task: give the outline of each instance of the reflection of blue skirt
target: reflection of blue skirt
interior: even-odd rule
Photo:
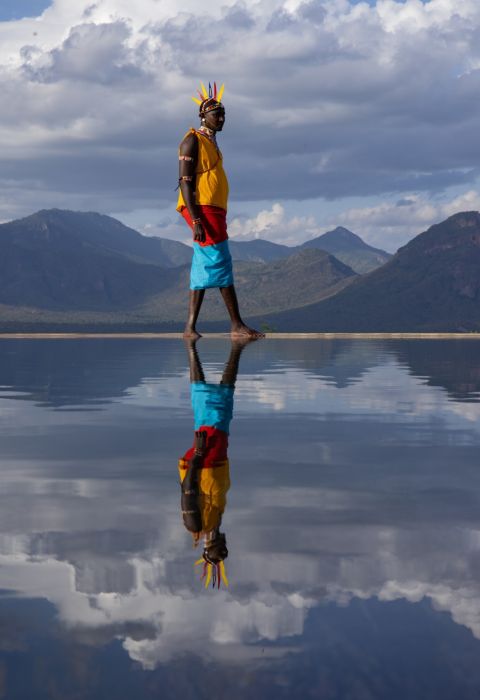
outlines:
[[[202,382],[193,382],[191,385],[191,398],[194,415],[194,419],[195,431],[203,426],[207,426],[216,428],[228,434],[230,424],[233,414],[233,405],[234,387],[229,385],[221,384],[215,385]]]
[[[216,287],[222,288],[227,287],[233,284],[232,260],[227,241],[226,240],[220,243],[206,246],[201,246],[195,242],[193,244],[193,255],[190,280],[190,289],[195,290]]]

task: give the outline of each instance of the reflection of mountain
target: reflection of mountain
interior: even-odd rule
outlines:
[[[466,339],[462,340],[450,341],[441,340],[429,341],[392,342],[392,347],[395,351],[399,362],[408,366],[410,371],[414,376],[424,379],[429,386],[437,386],[445,388],[451,397],[456,400],[478,402],[480,394],[480,346],[478,341]]]
[[[179,353],[180,343],[171,339],[163,342],[135,339],[33,340],[11,340],[0,341],[0,397],[7,395],[15,399],[32,401],[41,406],[59,406],[90,404],[100,404],[125,395],[128,389],[139,385],[144,378],[177,375],[185,372],[183,359]]]
[[[294,366],[310,374],[324,378],[340,388],[348,386],[359,379],[370,369],[383,363],[390,357],[398,361],[402,366],[406,365],[413,376],[424,378],[429,386],[437,386],[445,388],[454,399],[478,401],[480,390],[479,345],[478,341],[466,338],[455,340],[409,340],[405,341],[387,340],[344,340],[338,339],[317,341],[313,340],[268,340],[268,348],[262,345],[254,349],[245,359],[244,368],[248,372],[279,370]],[[257,365],[264,349],[276,358],[273,363],[265,363],[261,368]]]
[[[297,339],[285,340],[271,338],[265,343],[260,343],[252,348],[243,360],[242,369],[244,373],[251,374],[276,371],[280,372],[293,367],[309,375],[323,378],[339,388],[348,386],[359,379],[364,373],[384,360],[385,356],[384,345],[380,342],[371,341],[339,340],[307,340],[301,341]]]
[[[99,406],[126,395],[127,390],[140,385],[144,379],[165,376],[180,376],[185,372],[182,340],[104,339],[84,339],[80,340],[7,340],[0,343],[0,397],[33,401],[38,405],[56,407],[87,404]],[[381,344],[361,341],[354,342],[337,340],[315,341],[284,341],[272,339],[251,349],[244,357],[245,371],[251,374],[282,370],[294,364],[302,371],[325,378],[337,386],[346,386],[360,377],[369,368],[381,361],[382,355]],[[220,361],[228,340],[207,340],[201,341]]]
[[[43,406],[89,405],[98,407],[122,396],[148,379],[183,375],[185,371],[183,356],[183,343],[178,340],[143,340],[86,339],[82,340],[8,340],[0,343],[0,396],[32,401]],[[429,386],[442,386],[456,399],[477,401],[480,388],[480,372],[478,368],[478,343],[472,340],[432,341],[304,340],[269,339],[250,348],[244,356],[242,370],[249,375],[278,372],[294,367],[301,372],[324,379],[338,388],[347,387],[358,380],[370,369],[381,364],[392,355],[415,376],[426,378]],[[227,340],[205,339],[200,342],[214,360],[221,363]]]

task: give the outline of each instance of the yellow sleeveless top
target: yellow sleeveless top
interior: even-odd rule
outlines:
[[[201,205],[217,206],[227,211],[227,205],[229,189],[227,177],[223,168],[223,161],[222,154],[208,138],[201,133],[192,128],[187,133],[184,138],[191,133],[196,134],[198,141],[198,159],[196,173],[196,204]],[[177,211],[181,212],[186,206],[181,190],[180,189],[177,205]]]
[[[226,495],[230,487],[229,462],[230,461],[226,460],[217,467],[200,469],[199,472],[199,486],[200,508],[202,520],[203,532],[208,532],[218,526],[226,505]],[[187,463],[182,458],[178,463],[180,480],[182,483],[187,471]]]

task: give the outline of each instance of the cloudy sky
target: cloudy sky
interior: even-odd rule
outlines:
[[[232,236],[259,237],[293,245],[342,224],[373,244],[392,251],[431,224],[457,211],[480,208],[478,116],[480,111],[480,3],[476,0],[369,0],[223,0],[218,3],[193,0],[36,0],[2,0],[0,7],[0,79],[3,99],[0,115],[1,167],[0,220],[5,221],[50,207],[97,211],[115,216],[144,233],[185,240],[187,234],[175,211],[178,142],[186,130],[197,123],[196,107],[190,99],[200,80],[225,82],[226,126],[220,140],[231,184],[230,231]]]

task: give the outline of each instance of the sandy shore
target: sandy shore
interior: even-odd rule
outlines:
[[[320,340],[331,339],[354,339],[377,340],[399,339],[412,340],[419,339],[432,340],[441,339],[480,340],[480,333],[268,333],[263,340],[282,339],[316,339]],[[183,339],[182,333],[4,333],[0,334],[0,339],[105,339]],[[226,339],[231,336],[227,333],[203,333],[202,338],[222,338]]]

